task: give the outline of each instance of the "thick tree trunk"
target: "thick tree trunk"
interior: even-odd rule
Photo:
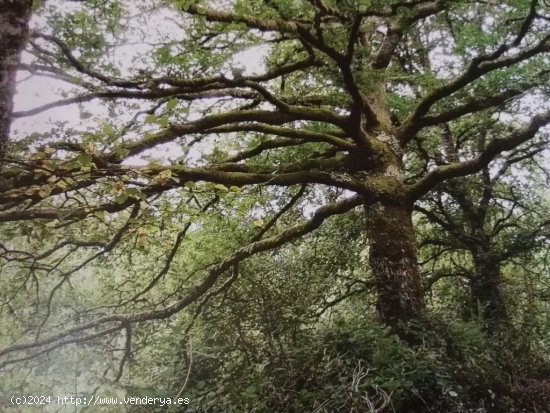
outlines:
[[[471,307],[472,313],[483,321],[488,331],[492,331],[508,319],[508,317],[505,303],[501,291],[501,287],[502,283],[501,278],[500,267],[498,263],[493,263],[484,256],[478,256],[474,255],[475,275],[470,281],[471,301]]]
[[[0,169],[2,168],[8,142],[12,118],[13,106],[13,98],[15,91],[15,82],[17,69],[21,59],[21,54],[26,44],[28,37],[28,25],[32,7],[32,0],[0,0]]]
[[[382,322],[391,327],[395,328],[408,321],[421,319],[424,306],[423,297],[417,264],[417,257],[415,237],[412,220],[412,208],[407,205],[403,205],[398,202],[376,203],[366,208],[367,230],[369,241],[369,256],[371,268],[377,283],[378,300],[377,307]]]

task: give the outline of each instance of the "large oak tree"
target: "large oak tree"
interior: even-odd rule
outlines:
[[[73,96],[13,115],[22,118],[51,109],[102,100],[110,112],[94,131],[60,130],[12,143],[4,158],[0,199],[0,220],[13,238],[40,233],[26,225],[38,225],[49,242],[41,251],[21,251],[9,242],[3,246],[4,262],[27,263],[26,269],[55,273],[60,256],[78,251],[87,258],[69,270],[60,272],[60,282],[52,289],[48,303],[71,276],[94,261],[127,249],[131,238],[138,247],[147,242],[143,229],[152,216],[172,215],[181,227],[173,245],[165,247],[163,267],[126,297],[111,305],[112,312],[89,310],[87,322],[71,325],[30,342],[17,343],[0,351],[9,364],[76,341],[89,340],[131,328],[137,322],[166,319],[231,284],[238,276],[238,263],[257,254],[278,248],[317,229],[329,217],[363,207],[370,265],[378,297],[377,309],[382,322],[393,327],[423,318],[424,306],[412,215],[415,204],[440,185],[460,177],[491,170],[492,161],[527,142],[546,139],[543,129],[550,121],[550,112],[541,101],[548,89],[550,40],[547,7],[541,1],[321,1],[237,1],[232,5],[177,0],[151,4],[100,2],[74,6],[72,17],[64,20],[56,14],[51,27],[31,33],[29,50],[36,58],[19,69],[66,82],[74,87]],[[166,274],[195,223],[173,205],[192,197],[199,205],[197,214],[208,211],[224,194],[261,194],[281,206],[279,211],[257,223],[258,234],[234,241],[232,252],[204,269],[202,279],[166,293],[163,300],[141,299],[152,293]],[[151,55],[131,67],[122,67],[110,52],[124,42],[124,22],[116,23],[125,8],[141,7],[142,15],[173,22],[173,39],[150,40]],[[278,229],[277,220],[314,190],[327,191],[326,204],[304,214],[302,223]],[[253,49],[268,56],[261,69],[251,73],[243,68],[242,52]],[[465,122],[484,130],[484,134],[444,134]],[[180,149],[179,162],[169,163],[158,151]],[[455,149],[445,162],[438,161],[450,144]],[[84,231],[92,223],[102,228],[100,233]],[[136,158],[148,155],[147,165],[136,164]],[[475,122],[479,113],[492,122]],[[419,172],[419,152],[425,161]]]

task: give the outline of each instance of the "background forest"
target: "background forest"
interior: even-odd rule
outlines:
[[[550,412],[550,55],[550,5],[547,0],[53,0],[0,0],[0,411],[15,412],[373,412]],[[14,406],[11,395],[77,395],[83,397],[187,397],[186,406]]]

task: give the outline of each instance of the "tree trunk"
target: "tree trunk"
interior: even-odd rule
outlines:
[[[470,281],[471,299],[471,303],[472,313],[483,321],[488,331],[491,332],[509,318],[508,317],[505,303],[501,291],[501,281],[500,264],[492,262],[484,256],[474,255],[475,275]]]
[[[412,207],[396,202],[378,203],[366,208],[367,226],[367,232],[369,240],[369,255],[370,265],[377,283],[378,300],[377,305],[378,312],[382,322],[393,328],[412,320],[420,320],[424,306],[423,297],[417,264],[417,257],[415,237],[412,221]]]
[[[3,165],[8,143],[13,109],[13,97],[15,93],[15,86],[16,74],[21,58],[21,54],[26,44],[28,37],[28,25],[32,8],[32,0],[0,0],[0,170]]]

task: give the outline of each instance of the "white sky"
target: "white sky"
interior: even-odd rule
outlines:
[[[167,38],[174,40],[185,38],[185,34],[176,16],[171,16],[167,10],[156,14],[144,16],[138,16],[131,29],[125,36],[127,43],[113,49],[111,55],[113,63],[125,74],[130,75],[135,71],[136,61],[141,59],[150,60],[149,56],[154,47],[152,44]],[[56,122],[66,122],[66,126],[81,130],[99,128],[105,120],[109,120],[107,112],[99,100],[83,103],[85,110],[96,115],[88,120],[81,120],[78,105],[70,105],[52,109],[30,117],[17,119],[13,122],[12,129],[15,138],[35,132],[44,133],[54,128]],[[62,99],[62,92],[70,90],[73,86],[50,78],[34,76],[30,77],[27,72],[20,72],[15,99],[15,111],[27,110]],[[265,46],[257,46],[237,54],[233,60],[232,64],[245,70],[244,74],[261,73],[264,69],[264,62],[269,52],[269,48]],[[452,71],[456,64],[450,51],[436,48],[431,55],[435,71],[439,73],[443,70]],[[549,100],[540,97],[536,98],[530,95],[522,98],[522,106],[526,113],[537,113],[550,106]],[[151,154],[162,159],[169,155],[176,157],[182,154],[179,145],[167,144],[153,150]],[[83,7],[81,5],[60,0],[52,0],[47,4],[52,10],[57,9],[73,10]],[[43,18],[34,18],[32,23],[33,27],[44,29],[47,21]],[[190,113],[189,120],[198,117],[199,113]],[[31,58],[27,53],[23,60],[29,62]],[[521,121],[527,121],[529,116],[521,116]],[[501,114],[501,119],[506,120],[506,114]],[[144,102],[143,107],[147,108],[150,103]],[[146,41],[141,38],[147,33]],[[232,76],[228,69],[227,77]],[[109,39],[114,43],[116,39]],[[138,162],[144,164],[145,160]],[[135,158],[132,163],[137,162]]]
[[[136,74],[136,62],[141,60],[150,61],[150,54],[154,48],[153,44],[164,39],[177,40],[186,37],[178,23],[177,16],[170,16],[167,11],[141,19],[141,23],[136,24],[125,34],[126,42],[111,50],[111,60],[123,75],[130,77]],[[46,133],[55,128],[56,122],[66,122],[66,127],[81,130],[99,128],[108,118],[108,114],[100,99],[82,103],[82,109],[95,115],[89,120],[81,120],[79,106],[75,104],[51,109],[29,117],[15,119],[12,125],[12,132],[15,139],[35,132]],[[18,74],[17,92],[14,99],[15,111],[24,111],[63,99],[63,94],[75,89],[73,85],[47,77],[33,76],[23,71]],[[265,68],[264,62],[269,52],[269,48],[265,46],[256,46],[235,54],[232,65],[243,69],[243,74],[253,74],[262,73]],[[148,161],[139,158],[150,156],[161,159],[180,157],[183,153],[179,145],[171,144],[164,144],[128,162],[137,165],[145,165]],[[73,10],[83,6],[54,0],[48,5],[52,10],[56,9]],[[31,26],[43,32],[47,26],[45,18],[39,17],[31,20]],[[22,60],[27,63],[31,62],[32,56],[25,52]],[[189,120],[195,119],[202,115],[198,113],[189,113]],[[143,109],[150,108],[151,102],[143,101]],[[231,74],[228,67],[226,75],[230,78]],[[132,117],[133,113],[128,112],[128,120]],[[190,157],[198,157],[198,153],[194,155],[190,153]],[[111,38],[111,42],[115,43],[117,39]],[[142,39],[146,32],[146,41]],[[213,100],[204,104],[213,104]],[[74,96],[73,92],[68,96]]]

